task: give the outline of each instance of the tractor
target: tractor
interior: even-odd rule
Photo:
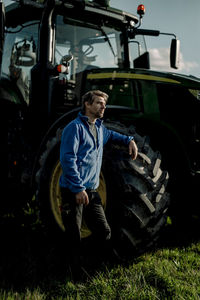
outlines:
[[[107,92],[109,100],[104,118],[104,125],[121,133],[134,136],[139,150],[137,159],[132,161],[124,147],[110,144],[105,146],[101,173],[99,191],[107,218],[111,226],[115,243],[122,253],[127,256],[144,251],[153,245],[161,235],[170,213],[177,216],[193,208],[199,207],[196,195],[200,172],[200,79],[171,72],[151,71],[149,52],[146,47],[145,37],[172,36],[169,59],[170,68],[178,68],[180,42],[173,33],[162,33],[158,30],[145,29],[141,28],[145,7],[139,4],[136,15],[110,7],[108,0],[19,0],[6,6],[1,2],[0,86],[0,98],[2,110],[8,121],[8,200],[3,203],[3,211],[21,205],[23,201],[37,201],[40,212],[39,216],[48,230],[65,231],[61,216],[62,203],[60,193],[59,180],[62,171],[59,159],[60,142],[63,128],[76,117],[81,108],[81,98],[86,91],[97,89]],[[92,234],[83,221],[81,233],[84,240]]]

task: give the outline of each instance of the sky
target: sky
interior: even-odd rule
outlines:
[[[158,30],[161,32],[174,33],[180,41],[181,49],[180,62],[180,66],[178,70],[172,69],[169,68],[169,53],[171,38],[167,36],[152,37],[148,38],[147,45],[149,52],[150,50],[151,66],[152,69],[175,72],[188,75],[192,75],[200,78],[200,0],[140,0],[142,1],[134,0],[111,0],[110,5],[117,8],[131,13],[137,15],[137,6],[140,4],[144,4],[146,11],[142,21],[141,28]]]
[[[175,72],[188,75],[192,75],[200,78],[200,0],[140,0],[142,1],[134,0],[110,0],[110,6],[120,9],[133,14],[137,15],[137,6],[140,4],[144,4],[146,9],[142,22],[141,28],[158,30],[161,32],[170,33],[174,33],[180,41],[181,48],[180,63],[179,69],[177,70],[169,68],[169,53],[171,37],[167,36],[152,37],[148,37],[147,42],[147,46],[150,53],[151,64],[151,68],[155,70]],[[11,0],[3,0],[6,6]]]

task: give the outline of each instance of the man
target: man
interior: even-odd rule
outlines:
[[[101,91],[97,90],[87,92],[82,98],[82,112],[79,113],[77,118],[71,122],[64,128],[61,140],[60,155],[60,160],[63,172],[60,179],[60,183],[63,205],[62,216],[69,242],[71,252],[70,261],[72,272],[75,280],[79,276],[80,268],[80,231],[83,215],[87,225],[92,232],[98,239],[99,244],[102,244],[106,241],[110,240],[111,236],[111,230],[106,218],[97,189],[99,184],[99,176],[102,163],[103,147],[108,141],[124,144],[128,146],[128,150],[133,160],[137,158],[137,147],[132,136],[126,136],[108,129],[102,124],[102,119],[106,106],[108,95]]]

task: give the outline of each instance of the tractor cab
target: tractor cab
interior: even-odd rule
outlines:
[[[44,106],[41,110],[42,114],[48,114],[47,119],[53,114],[52,110],[59,111],[64,107],[80,105],[81,89],[82,81],[88,71],[93,70],[103,71],[109,68],[118,70],[129,69],[150,69],[149,53],[146,47],[145,35],[157,36],[161,33],[155,30],[139,29],[145,10],[144,5],[139,5],[137,10],[138,16],[109,7],[109,1],[57,1],[49,0],[45,2],[24,0],[20,4],[14,3],[6,7],[6,21],[4,21],[4,13],[2,8],[1,17],[1,29],[6,24],[6,30],[1,72],[1,76],[11,82],[15,82],[25,103],[35,106],[38,112],[38,100],[43,105],[39,99],[44,98],[49,94],[49,99],[43,100]],[[176,68],[179,48],[178,40],[173,39],[171,49],[171,66]],[[66,57],[70,57],[70,65],[65,66]],[[0,33],[4,39],[3,28]],[[43,95],[40,90],[45,90]]]

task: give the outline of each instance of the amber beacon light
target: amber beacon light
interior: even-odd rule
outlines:
[[[138,5],[137,10],[137,14],[142,18],[145,13],[145,6],[143,4],[139,4],[141,5]]]

